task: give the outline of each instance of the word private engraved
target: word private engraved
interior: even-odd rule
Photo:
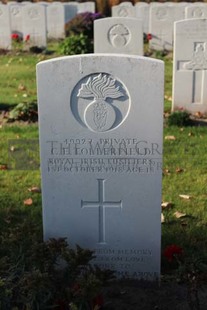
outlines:
[[[93,74],[82,79],[75,87],[72,93],[71,100],[71,109],[73,114],[78,122],[92,131],[97,132],[104,132],[115,128],[123,122],[127,116],[129,112],[129,96],[127,95],[127,91],[123,84],[118,79],[114,79],[111,75],[104,73],[100,73],[96,74]]]
[[[81,208],[90,207],[98,207],[99,211],[99,243],[106,243],[105,222],[105,208],[110,208],[115,207],[122,208],[122,202],[121,200],[116,202],[109,201],[105,201],[105,185],[104,187],[105,180],[103,179],[98,179],[98,201],[81,201]]]
[[[128,28],[122,24],[115,24],[117,25],[113,25],[109,30],[108,35],[109,43],[110,41],[111,45],[117,48],[119,48],[125,46],[129,43],[131,36],[130,32]]]

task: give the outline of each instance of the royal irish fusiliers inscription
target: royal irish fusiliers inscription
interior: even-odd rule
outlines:
[[[47,141],[47,168],[49,173],[69,173],[91,173],[89,172],[109,173],[113,172],[120,173],[120,172],[145,174],[154,173],[160,173],[162,169],[162,164],[160,158],[162,151],[160,145],[156,142],[149,142],[136,138],[114,139],[89,139],[85,138],[79,139],[66,139],[63,141]]]
[[[41,162],[43,203],[43,217],[44,239],[55,237],[67,237],[71,248],[76,245],[93,250],[95,255],[92,264],[96,265],[103,269],[108,268],[114,270],[117,276],[149,280],[155,280],[159,278],[160,271],[161,207],[162,153],[163,78],[164,74],[163,62],[156,60],[137,56],[106,54],[73,56],[41,62],[37,67]]]

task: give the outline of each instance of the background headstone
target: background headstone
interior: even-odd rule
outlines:
[[[48,6],[46,11],[47,13],[47,34],[48,38],[56,38],[54,39],[64,38],[65,36],[65,13],[64,6],[60,3],[56,4],[52,4]]]
[[[172,50],[173,38],[173,30],[174,14],[173,7],[167,4],[157,4],[157,5],[150,7],[150,14],[149,31],[152,35],[152,38],[149,43],[150,48],[156,50],[168,50],[168,51]]]
[[[46,9],[45,5],[33,4],[28,5],[22,7],[23,25],[23,30],[24,38],[28,36],[29,34],[30,38],[30,39],[27,45],[27,49],[28,48],[32,46],[37,46],[41,48],[45,48],[47,44],[46,27]]]
[[[72,3],[63,3],[63,4],[65,11],[65,23],[66,23],[75,17],[78,13],[78,3],[74,3],[76,2]]]
[[[191,112],[196,112],[207,113],[207,36],[207,19],[190,19],[188,20],[180,21],[175,23],[174,59],[173,61],[174,65],[173,72],[173,103],[172,110],[181,109],[187,110]]]
[[[12,32],[18,33],[19,35],[23,36],[22,16],[22,5],[17,3],[15,4],[11,4],[9,7],[10,12],[11,28]]]
[[[143,37],[142,24],[141,20],[135,18],[119,17],[111,17],[102,19],[95,20],[94,25],[94,53],[116,53],[136,55],[143,55]]]
[[[95,3],[91,1],[87,1],[89,2],[78,3],[78,13],[82,13],[87,12],[95,13]]]
[[[135,17],[135,10],[134,6],[128,6],[114,5],[116,6],[112,6],[112,17]]]
[[[9,6],[0,4],[0,48],[3,49],[11,49],[11,24],[10,19]]]
[[[141,3],[137,3],[135,6],[135,14],[138,19],[142,20],[143,30],[143,32],[147,34],[148,32],[149,34],[149,6],[150,8],[149,4],[145,3],[139,4]]]
[[[185,17],[186,19],[197,18],[207,18],[207,4],[202,4],[196,3],[194,4],[190,5],[192,6],[187,6],[185,10]]]
[[[37,65],[38,100],[39,112],[42,181],[44,238],[56,237],[68,237],[70,246],[78,245],[94,250],[96,257],[93,262],[101,268],[109,268],[115,270],[117,276],[149,280],[159,279],[160,267],[161,212],[162,147],[164,68],[162,61],[136,56],[106,54],[86,55],[64,57],[43,62]]]

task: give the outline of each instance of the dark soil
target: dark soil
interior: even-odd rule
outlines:
[[[138,281],[126,281],[122,280],[122,281],[113,282],[110,286],[105,289],[105,303],[104,310],[207,310],[207,285],[201,287],[198,291],[187,288],[187,286],[183,284],[179,284],[173,281],[169,282],[162,282],[160,286]]]

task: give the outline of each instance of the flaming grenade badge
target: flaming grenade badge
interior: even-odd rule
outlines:
[[[89,128],[93,131],[97,131],[102,132],[111,129],[116,120],[116,113],[112,105],[107,102],[107,98],[114,99],[120,98],[120,97],[124,96],[124,93],[120,86],[116,86],[116,80],[105,74],[101,73],[93,77],[89,77],[86,83],[82,84],[77,96],[83,98],[93,98],[93,100],[87,107],[84,114],[84,118],[85,122]]]

